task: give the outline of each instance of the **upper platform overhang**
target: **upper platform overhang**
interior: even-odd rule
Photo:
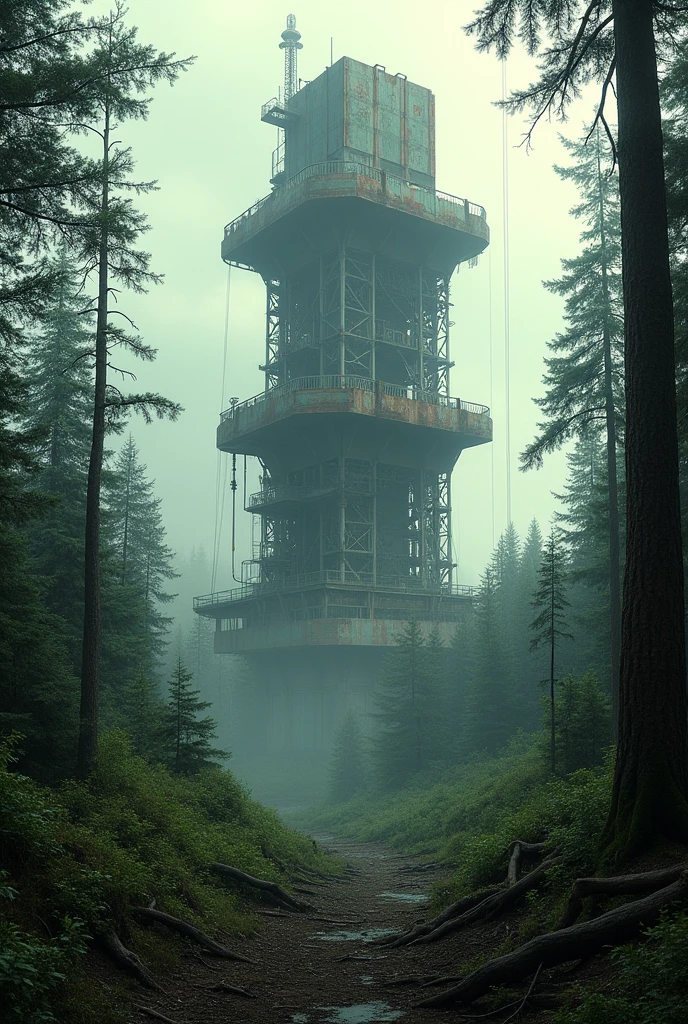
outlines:
[[[272,463],[280,461],[281,453],[300,449],[306,432],[309,450],[330,446],[332,436],[347,437],[352,444],[358,432],[363,428],[367,450],[393,462],[443,471],[452,467],[463,449],[492,441],[492,423],[488,408],[440,396],[432,402],[385,392],[384,388],[399,392],[399,387],[361,381],[350,386],[347,378],[342,378],[346,386],[314,387],[321,379],[296,380],[234,407],[225,414],[217,429],[217,447],[224,451],[258,456]]]
[[[325,163],[306,168],[226,226],[221,251],[223,260],[256,270],[265,278],[279,278],[286,268],[292,269],[313,259],[314,253],[326,251],[340,242],[345,235],[349,245],[395,258],[419,262],[444,274],[451,273],[459,263],[477,257],[489,243],[489,230],[483,208],[465,200],[396,179],[375,168],[355,164]]]

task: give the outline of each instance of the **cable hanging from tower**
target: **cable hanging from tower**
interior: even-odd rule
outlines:
[[[511,453],[510,380],[510,277],[509,254],[509,183],[508,150],[508,116],[506,107],[502,105],[502,189],[503,211],[503,277],[504,299],[504,364],[505,386],[505,450],[506,472],[506,510],[507,526],[511,526],[512,518],[511,495]],[[506,59],[501,60],[502,83],[502,104],[506,101],[507,92]]]

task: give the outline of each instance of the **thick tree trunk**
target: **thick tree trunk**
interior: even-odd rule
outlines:
[[[678,479],[678,458],[673,321],[656,54],[654,45],[652,0],[613,0],[617,71],[620,182],[625,326],[627,523],[627,550],[623,596],[619,707],[619,737],[612,803],[601,847],[606,863],[619,863],[660,836],[688,843],[688,754],[684,598]]]
[[[105,410],[107,379],[108,228],[107,221],[109,206],[109,113],[106,107],[103,138],[103,180],[102,184],[97,313],[95,347],[95,376],[92,436],[87,485],[85,534],[84,613],[80,706],[80,722],[77,761],[77,774],[83,778],[92,772],[97,749],[100,646],[101,622],[100,581],[100,500],[105,432]]]

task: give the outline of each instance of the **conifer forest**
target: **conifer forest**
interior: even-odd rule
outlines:
[[[685,1024],[688,1018],[688,721],[685,572],[688,543],[688,8],[676,0],[436,0],[428,9],[401,3],[281,6],[150,0],[0,0],[0,1024],[273,1024],[482,1021],[546,1024]]]

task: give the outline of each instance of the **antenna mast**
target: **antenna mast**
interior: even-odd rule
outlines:
[[[288,14],[286,28],[281,34],[282,41],[279,45],[285,52],[284,99],[285,105],[297,91],[298,80],[297,75],[297,52],[302,48],[300,32],[296,28],[296,18],[294,14]]]

